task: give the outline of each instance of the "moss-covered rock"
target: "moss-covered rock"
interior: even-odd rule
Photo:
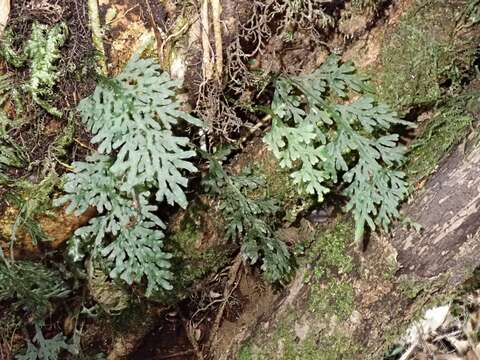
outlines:
[[[169,251],[173,254],[171,271],[175,274],[172,284],[175,290],[157,294],[155,300],[166,303],[174,303],[184,298],[190,294],[193,286],[210,274],[214,273],[219,269],[229,263],[231,255],[235,248],[232,244],[226,243],[223,238],[223,227],[219,216],[211,203],[213,200],[206,197],[201,197],[192,202],[185,212],[181,213],[171,225],[168,240]]]
[[[442,158],[456,145],[464,138],[471,128],[474,120],[473,116],[466,111],[468,103],[471,103],[471,99],[479,99],[478,93],[468,93],[451,99],[448,102],[435,109],[432,115],[421,128],[418,136],[410,146],[406,164],[404,168],[411,183],[414,184],[423,178],[433,173]]]
[[[266,342],[258,343],[247,343],[241,349],[238,355],[238,359],[243,360],[265,360],[269,359],[294,360],[300,359],[305,360],[338,360],[336,359],[352,360],[357,359],[357,351],[359,346],[352,337],[344,333],[339,329],[334,330],[326,329],[322,330],[304,327],[298,322],[293,322],[288,319],[278,324],[273,334]]]
[[[341,218],[327,228],[323,227],[316,230],[313,237],[305,241],[306,255],[297,259],[300,263],[307,267],[303,281],[306,292],[274,322],[273,328],[267,332],[259,331],[242,348],[239,353],[238,358],[242,360],[265,359],[313,359],[317,360],[356,359],[356,350],[358,346],[353,335],[348,333],[348,324],[355,309],[355,292],[353,279],[351,274],[354,269],[354,264],[349,247],[353,240],[353,223],[347,219]]]
[[[252,162],[245,165],[251,167],[254,174],[265,179],[265,186],[261,189],[265,197],[275,199],[282,208],[284,216],[283,221],[287,224],[293,223],[297,218],[299,214],[313,206],[315,202],[313,197],[308,194],[300,193],[298,185],[294,185],[288,169],[282,169],[273,154],[265,147],[262,144],[255,153],[256,155]]]
[[[415,0],[408,11],[403,15],[394,30],[385,36],[380,56],[380,71],[376,70],[374,78],[378,81],[380,97],[389,104],[400,111],[406,111],[410,108],[434,104],[448,88],[456,87],[460,81],[473,67],[477,44],[472,38],[472,31],[479,31],[475,27],[469,26],[470,19],[468,15],[471,10],[467,1],[451,0]]]

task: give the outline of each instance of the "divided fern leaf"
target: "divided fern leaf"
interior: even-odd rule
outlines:
[[[165,73],[160,73],[160,67],[151,59],[140,59],[138,55],[134,55],[121,74],[113,79],[107,79],[98,85],[93,95],[81,101],[79,108],[85,123],[94,136],[91,142],[99,144],[98,149],[100,153],[108,154],[114,151],[118,153],[110,170],[118,177],[126,177],[121,189],[128,192],[138,186],[157,187],[157,201],[165,200],[172,205],[176,203],[185,208],[187,202],[182,189],[187,185],[187,180],[181,171],[195,172],[196,168],[187,160],[195,155],[194,151],[186,149],[188,138],[175,136],[172,131],[172,126],[182,119],[197,127],[201,125],[199,120],[180,110],[180,104],[173,99],[178,83],[169,79]]]
[[[373,97],[365,78],[357,74],[354,66],[350,63],[341,64],[336,56],[330,56],[318,70],[311,74],[277,80],[272,107],[273,118],[271,131],[263,139],[279,161],[280,166],[292,169],[291,176],[304,192],[317,195],[319,202],[323,201],[324,196],[340,178],[346,186],[344,192],[349,198],[347,209],[352,210],[356,221],[356,242],[361,241],[366,226],[373,230],[380,224],[384,229],[399,215],[398,206],[407,194],[407,186],[402,172],[395,170],[402,162],[404,157],[404,148],[398,144],[398,135],[388,133],[394,125],[412,126],[409,122],[399,119],[396,113],[383,104],[378,104]],[[359,94],[352,102],[345,102],[352,92]]]
[[[94,259],[103,259],[110,267],[110,277],[124,280],[128,284],[147,282],[146,293],[147,297],[160,289],[171,290],[170,254],[164,251],[164,233],[165,225],[156,214],[158,207],[151,204],[151,192],[156,193],[156,200],[187,207],[187,200],[183,190],[189,183],[185,173],[197,171],[190,160],[196,153],[188,148],[189,138],[174,135],[173,128],[180,119],[199,127],[201,122],[180,109],[180,103],[174,99],[178,83],[169,79],[152,59],[142,59],[135,54],[120,75],[112,79],[103,79],[91,96],[81,101],[79,108],[83,121],[94,135],[92,142],[97,143],[99,153],[88,156],[85,162],[73,162],[75,172],[65,176],[64,195],[55,201],[56,205],[68,204],[66,211],[81,214],[91,207],[96,208],[98,215],[85,226],[77,230],[69,251],[77,261],[82,259],[85,249],[91,252]],[[81,244],[91,244],[86,247]]]
[[[229,240],[241,243],[241,252],[244,258],[249,260],[251,264],[260,263],[266,279],[271,282],[276,282],[284,279],[291,273],[290,256],[287,246],[276,237],[275,230],[271,223],[279,208],[275,200],[250,195],[264,185],[263,179],[253,175],[246,169],[238,175],[229,174],[223,167],[221,163],[228,151],[221,149],[215,154],[204,154],[209,160],[209,175],[202,181],[208,191],[220,197],[220,208],[226,227],[226,236]]]

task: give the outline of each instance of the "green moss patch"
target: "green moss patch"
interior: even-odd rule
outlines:
[[[353,267],[353,259],[348,253],[348,248],[353,241],[354,237],[354,225],[352,221],[340,218],[331,229],[319,229],[312,244],[307,252],[308,254],[308,261],[314,265],[314,271],[317,278],[320,278],[326,275],[330,275],[332,270],[337,273],[348,273],[352,271]]]
[[[442,85],[451,82],[450,87],[457,85],[462,75],[473,68],[477,44],[471,41],[472,36],[463,32],[461,24],[468,24],[468,17],[464,17],[468,9],[467,2],[452,0],[416,0],[402,17],[399,23],[393,31],[385,37],[380,57],[380,64],[381,70],[377,78],[379,85],[379,94],[382,99],[398,110],[402,111],[417,106],[423,106],[434,103],[442,96]]]
[[[254,175],[259,176],[265,179],[265,185],[262,190],[267,198],[272,198],[276,199],[284,211],[284,216],[283,220],[287,223],[291,223],[295,221],[299,213],[311,207],[314,203],[313,197],[307,194],[301,194],[298,190],[298,185],[295,185],[291,179],[289,170],[281,168],[271,152],[265,150],[261,153],[259,158],[255,159],[255,164],[252,169]]]
[[[407,161],[404,167],[411,184],[414,184],[423,178],[433,173],[441,159],[456,145],[462,140],[471,128],[474,120],[472,116],[466,112],[467,103],[475,95],[471,94],[467,94],[453,99],[438,109],[421,132],[419,136],[410,147]]]
[[[359,348],[358,344],[351,338],[339,331],[323,331],[319,332],[315,331],[310,331],[305,339],[299,339],[295,332],[293,324],[286,322],[282,322],[277,327],[272,336],[267,341],[257,345],[248,343],[242,347],[237,358],[243,360],[268,360],[272,359],[293,360],[332,360],[343,359],[345,360],[356,359],[356,355]]]
[[[355,295],[353,287],[351,284],[345,281],[335,279],[330,281],[326,285],[320,284],[316,284],[312,285],[309,300],[310,308],[312,312],[317,312],[321,314],[328,314],[328,316],[336,315],[341,320],[346,320],[351,314],[354,308]]]

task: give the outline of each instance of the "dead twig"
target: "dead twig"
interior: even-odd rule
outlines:
[[[271,119],[271,115],[269,114],[268,114],[262,118],[256,125],[249,129],[249,130],[247,134],[241,138],[239,142],[238,143],[240,148],[242,148],[244,142],[253,134],[259,129],[263,126],[267,124]]]
[[[74,138],[74,142],[81,146],[82,147],[89,150],[93,152],[96,152],[96,150],[90,146],[87,145],[82,142],[76,138]]]
[[[108,73],[106,62],[106,58],[102,35],[98,5],[98,0],[88,0],[88,6],[89,20],[92,34],[92,38],[94,46],[97,52],[96,57],[98,68],[98,70],[101,74],[106,76]]]
[[[188,338],[193,348],[192,352],[194,352],[197,359],[198,360],[204,360],[204,357],[197,340],[195,336],[195,334],[191,321],[188,321],[183,314],[181,309],[177,309],[177,311],[181,319]]]
[[[161,360],[166,359],[170,359],[175,357],[186,356],[184,355],[189,355],[195,352],[192,348],[191,350],[188,350],[167,355],[159,357],[158,359]]]
[[[234,291],[238,286],[240,282],[237,278],[242,262],[242,258],[240,252],[236,257],[233,264],[230,269],[229,274],[229,278],[227,283],[224,289],[223,296],[223,302],[220,307],[212,327],[207,344],[207,345],[210,350],[217,339],[218,330],[225,310],[226,305],[230,297]]]
[[[201,32],[203,55],[202,62],[203,78],[205,82],[211,79],[213,70],[210,53],[210,34],[209,11],[208,13],[209,5],[209,0],[202,0],[201,11]]]

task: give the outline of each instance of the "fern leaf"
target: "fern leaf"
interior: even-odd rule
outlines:
[[[195,155],[194,151],[187,150],[188,138],[173,135],[172,126],[182,119],[196,126],[201,126],[201,122],[188,114],[180,110],[180,104],[173,99],[178,82],[169,79],[165,73],[160,73],[160,67],[152,59],[140,60],[136,54],[129,62],[124,70],[118,77],[99,84],[92,96],[81,101],[79,109],[86,125],[94,135],[92,142],[99,144],[98,150],[102,153],[110,153],[115,150],[119,152],[110,170],[115,176],[127,178],[121,189],[127,192],[138,186],[149,186],[157,188],[157,201],[165,200],[172,205],[176,203],[183,207],[187,204],[182,188],[186,187],[187,179],[181,171],[193,172],[197,170],[188,160]]]
[[[146,297],[150,296],[153,292],[162,289],[169,290],[173,289],[169,281],[174,277],[169,270],[170,266],[169,260],[173,255],[163,252],[163,240],[164,235],[162,231],[151,229],[152,225],[147,223],[139,223],[121,233],[116,239],[101,250],[101,254],[108,260],[113,263],[113,268],[109,275],[113,278],[120,278],[130,285],[134,282],[139,283],[143,277],[147,279],[148,284],[146,292]]]
[[[150,205],[150,189],[156,192],[157,202],[165,200],[172,205],[177,204],[186,208],[187,200],[183,190],[187,185],[186,172],[195,172],[197,168],[189,161],[196,153],[188,148],[189,138],[173,135],[173,127],[181,119],[193,125],[201,125],[200,121],[180,110],[180,103],[174,100],[175,90],[178,84],[160,71],[160,67],[152,59],[140,59],[136,54],[129,62],[122,73],[113,79],[103,79],[91,96],[81,101],[79,108],[83,121],[94,135],[91,142],[98,143],[99,154],[91,155],[83,162],[74,163],[75,173],[66,175],[64,189],[66,194],[55,201],[56,206],[68,203],[66,211],[81,214],[91,207],[95,207],[99,215],[77,231],[69,246],[69,254],[78,261],[82,259],[86,250],[93,252],[93,258],[101,257],[110,267],[110,277],[122,279],[128,284],[147,282],[146,296],[162,289],[170,290],[172,275],[169,269],[171,255],[163,250],[163,242],[165,225],[156,214],[157,206]]]
[[[361,241],[366,225],[374,231],[377,224],[385,228],[399,215],[398,206],[407,194],[407,187],[402,173],[394,169],[403,162],[404,148],[398,145],[398,135],[387,133],[395,125],[413,126],[411,123],[399,119],[397,114],[386,106],[378,103],[369,95],[371,91],[364,77],[357,74],[355,68],[351,63],[341,64],[336,56],[332,56],[313,74],[278,80],[272,106],[273,118],[271,131],[264,137],[264,141],[279,161],[280,166],[292,169],[291,175],[302,191],[317,195],[320,203],[332,184],[339,181],[339,172],[343,173],[342,179],[346,187],[344,192],[350,199],[346,209],[352,210],[356,221],[356,240]],[[337,99],[347,97],[350,91],[365,94],[349,104]]]
[[[225,153],[220,150],[220,154],[204,154],[209,160],[209,174],[203,182],[207,189],[220,197],[221,201],[219,207],[221,211],[226,225],[225,237],[232,241],[241,241],[241,252],[244,258],[252,264],[261,263],[261,267],[267,280],[273,282],[281,281],[291,273],[290,255],[285,244],[276,237],[270,219],[280,210],[277,204],[273,199],[257,198],[248,197],[248,193],[257,189],[265,184],[262,178],[251,175],[246,168],[240,175],[229,175],[223,168],[220,161],[224,158]]]

